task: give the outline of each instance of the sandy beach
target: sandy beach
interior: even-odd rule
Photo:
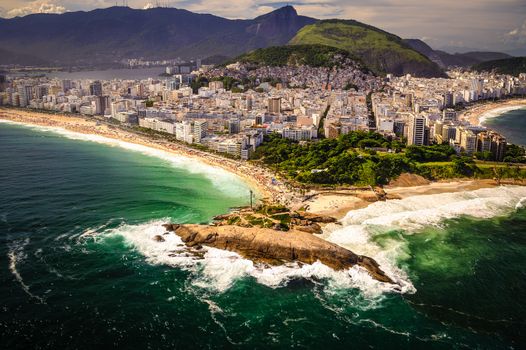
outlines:
[[[308,211],[323,215],[332,216],[338,219],[343,218],[349,211],[363,208],[374,202],[378,201],[378,197],[373,191],[361,190],[342,190],[338,191],[329,191],[317,193],[303,204],[308,207]],[[490,188],[498,186],[494,180],[477,180],[465,180],[430,182],[430,184],[410,186],[384,186],[384,191],[388,200],[394,200],[401,199],[413,196],[438,194],[468,191],[472,191],[483,188]]]
[[[154,139],[127,131],[112,125],[101,123],[96,120],[87,117],[56,114],[41,113],[33,111],[28,111],[0,108],[0,119],[26,124],[57,128],[88,135],[95,135],[144,146],[168,152],[174,155],[192,158],[211,166],[218,167],[237,175],[257,191],[260,198],[277,202],[292,201],[296,196],[282,183],[271,180],[276,176],[265,169],[249,163],[230,159],[188,147],[182,144],[169,142],[159,139]]]
[[[518,109],[522,107],[526,107],[526,99],[514,99],[510,100],[501,101],[493,102],[488,102],[477,104],[469,108],[459,115],[460,120],[467,120],[473,125],[481,125],[486,117],[490,114],[497,115],[511,110]]]
[[[271,180],[277,176],[269,170],[249,162],[228,159],[220,156],[191,148],[179,143],[172,143],[159,139],[155,139],[130,132],[109,124],[101,123],[96,120],[85,117],[43,113],[10,109],[0,108],[0,119],[27,124],[56,128],[89,135],[97,135],[113,139],[141,145],[165,151],[178,156],[189,157],[214,167],[219,167],[240,177],[259,193],[260,198],[286,205],[296,210],[302,207],[313,213],[331,216],[338,218],[344,217],[349,211],[365,207],[379,199],[378,194],[371,189],[361,188],[315,190],[311,191],[304,196],[283,182]],[[414,175],[405,174],[391,186],[386,186],[383,190],[387,199],[399,199],[411,196],[452,192],[469,191],[481,188],[497,186],[493,180],[463,180],[431,183],[423,178],[416,179]]]

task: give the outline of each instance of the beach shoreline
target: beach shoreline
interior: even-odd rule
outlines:
[[[291,199],[294,195],[282,184],[271,181],[275,176],[265,169],[257,167],[249,163],[226,158],[210,153],[191,148],[178,143],[172,143],[161,140],[157,140],[124,130],[116,126],[100,123],[100,121],[83,116],[75,116],[43,113],[39,112],[0,108],[0,120],[3,120],[29,126],[37,126],[56,129],[60,131],[66,131],[86,135],[98,136],[113,140],[142,146],[166,152],[171,155],[195,160],[209,166],[222,169],[237,176],[256,192],[259,198],[273,202],[278,201],[281,195]]]
[[[21,124],[54,128],[84,135],[93,135],[164,151],[172,155],[194,159],[207,165],[220,168],[236,175],[260,194],[260,199],[264,199],[271,203],[279,203],[289,207],[294,210],[305,208],[308,212],[330,216],[340,219],[344,217],[349,211],[363,208],[381,199],[374,188],[361,188],[313,190],[303,194],[282,182],[272,181],[278,176],[269,170],[248,162],[229,159],[218,155],[194,149],[178,143],[173,143],[137,134],[109,124],[101,123],[98,120],[83,116],[73,116],[12,109],[0,108],[0,119]],[[385,199],[401,199],[410,196],[467,191],[496,186],[495,181],[491,180],[463,179],[431,182],[409,181],[403,185],[385,186],[384,190],[386,195]]]
[[[496,117],[509,111],[517,109],[526,108],[526,98],[521,98],[517,99],[513,99],[501,101],[496,101],[480,103],[474,105],[470,107],[464,111],[460,114],[459,119],[463,120],[468,121],[473,125],[479,126],[483,126],[485,120],[487,119]],[[485,116],[490,113],[494,115],[491,116]]]

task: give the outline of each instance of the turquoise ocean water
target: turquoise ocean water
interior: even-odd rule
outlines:
[[[335,272],[319,264],[268,268],[259,267],[231,253],[210,249],[202,260],[188,257],[177,238],[168,235],[165,243],[154,242],[150,237],[163,231],[160,225],[167,221],[202,223],[232,207],[248,203],[248,187],[236,177],[205,166],[132,147],[93,142],[88,138],[0,122],[0,348],[25,348],[125,348],[129,349],[164,348],[403,348],[440,349],[463,348],[524,348],[526,344],[526,211],[523,207],[526,189],[511,187],[482,190],[466,193],[424,196],[381,203],[350,213],[340,226],[331,227],[325,238],[378,260],[399,285],[395,288],[377,283],[359,270]]]

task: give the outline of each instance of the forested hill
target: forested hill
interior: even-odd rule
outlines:
[[[259,66],[299,66],[304,65],[314,67],[332,67],[337,66],[345,61],[345,59],[349,59],[357,63],[362,63],[358,58],[352,56],[348,51],[324,45],[291,45],[287,46],[278,46],[255,50],[240,56],[232,60]]]
[[[489,61],[474,65],[473,69],[477,71],[494,71],[499,74],[507,74],[517,76],[521,73],[526,73],[526,57],[514,57],[512,58]]]
[[[289,43],[293,45],[315,44],[336,47],[347,51],[354,56],[359,58],[363,61],[378,75],[389,73],[397,75],[411,74],[420,77],[447,77],[441,68],[424,55],[418,52],[405,43],[402,39],[395,35],[369,25],[352,20],[325,20],[303,27]]]

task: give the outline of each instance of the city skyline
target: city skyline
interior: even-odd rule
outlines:
[[[436,49],[444,49],[450,52],[464,52],[474,50],[491,50],[502,51],[517,55],[523,55],[526,44],[526,2],[515,0],[508,0],[497,3],[488,0],[476,1],[454,2],[450,0],[438,2],[434,1],[424,5],[416,1],[400,1],[382,0],[368,1],[356,0],[351,3],[341,0],[298,0],[289,2],[268,0],[232,1],[227,4],[221,1],[181,0],[174,1],[132,0],[125,1],[105,0],[80,1],[76,0],[38,0],[34,1],[14,0],[5,0],[0,7],[0,17],[8,18],[36,13],[60,13],[83,10],[90,10],[124,4],[138,9],[155,7],[159,5],[184,9],[199,13],[207,13],[228,18],[250,18],[267,13],[277,8],[287,5],[295,6],[299,14],[321,19],[332,18],[354,19],[384,29],[405,38],[414,38],[421,39]]]

